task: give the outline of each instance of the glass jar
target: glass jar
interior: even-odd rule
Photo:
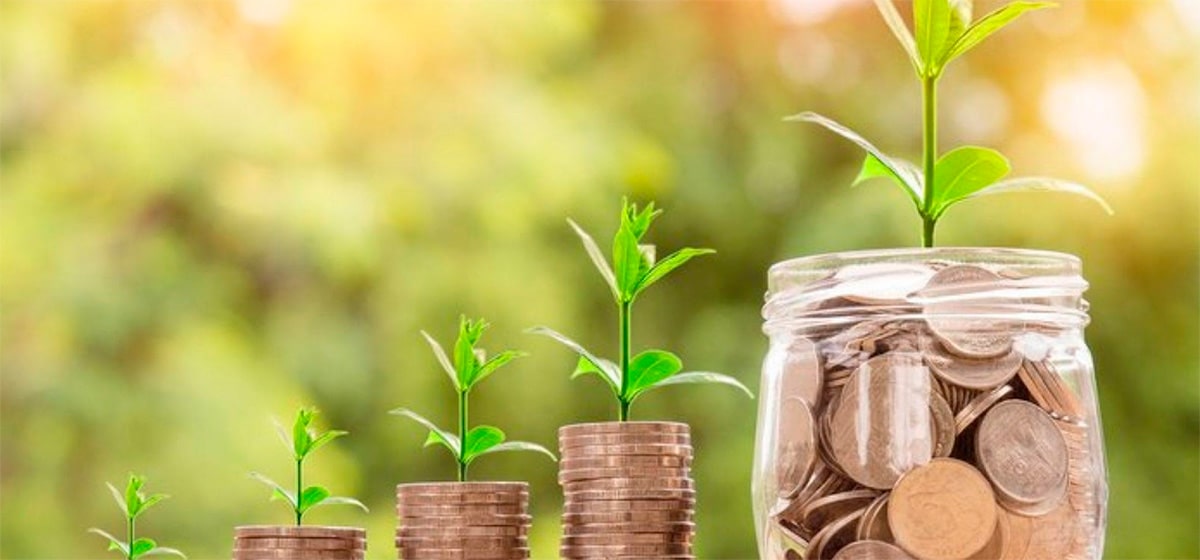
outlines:
[[[851,252],[794,259],[773,265],[763,314],[770,345],[763,367],[753,482],[753,493],[760,557],[774,559],[883,558],[944,559],[1100,559],[1103,546],[1107,486],[1092,361],[1082,333],[1088,319],[1079,259],[1070,255],[1031,250],[938,248]]]

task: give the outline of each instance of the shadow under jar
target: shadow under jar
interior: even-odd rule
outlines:
[[[1107,488],[1092,363],[1082,332],[1088,319],[1079,259],[1065,254],[1028,250],[939,248],[854,252],[799,258],[772,266],[764,315],[770,346],[763,366],[753,490],[760,557],[773,559],[1100,559],[1103,545]]]

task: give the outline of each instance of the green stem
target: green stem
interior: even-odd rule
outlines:
[[[632,302],[624,302],[620,304],[619,314],[620,330],[620,365],[619,410],[619,421],[628,421],[630,404],[626,399],[626,386],[630,362],[630,340],[631,312]]]
[[[297,482],[295,498],[297,503],[295,513],[296,521],[296,525],[300,526],[302,522],[302,517],[303,513],[300,508],[300,500],[303,492],[302,475],[302,463],[303,459],[296,459],[296,480]]]
[[[936,220],[933,216],[933,204],[935,197],[934,170],[937,157],[937,76],[929,76],[922,79],[923,118],[923,159],[924,181],[924,205],[921,212],[923,220],[923,246],[927,248],[932,247],[934,243],[934,232],[936,225]]]
[[[133,544],[135,540],[135,526],[136,522],[133,516],[128,517],[127,530],[128,545],[127,560],[133,560]]]
[[[466,438],[468,431],[468,400],[469,390],[464,390],[459,392],[459,407],[458,427],[460,447],[460,451],[458,457],[458,482],[465,482],[467,478],[467,464],[465,460],[465,447],[467,443]]]

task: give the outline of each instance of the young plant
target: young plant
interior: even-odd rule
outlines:
[[[923,166],[884,153],[860,135],[830,119],[812,112],[804,112],[784,119],[819,124],[863,148],[868,153],[854,185],[873,178],[887,178],[899,186],[913,203],[923,222],[922,239],[924,247],[933,247],[936,224],[950,206],[967,199],[1016,191],[1059,191],[1091,198],[1111,214],[1112,210],[1103,199],[1085,186],[1064,180],[1042,177],[1003,178],[1011,171],[1009,160],[996,150],[977,146],[961,146],[939,156],[937,142],[937,83],[947,65],[1026,12],[1054,6],[1051,2],[1016,1],[1004,6],[972,22],[972,0],[913,0],[914,34],[910,32],[891,0],[874,0],[884,20],[905,50],[921,83],[923,104]]]
[[[348,497],[331,496],[329,490],[319,485],[304,487],[303,482],[303,462],[316,450],[335,439],[349,433],[335,429],[320,434],[309,426],[318,412],[313,408],[301,408],[298,412],[289,436],[285,427],[275,422],[277,432],[282,442],[293,455],[296,478],[295,491],[290,491],[260,473],[252,472],[250,476],[272,488],[271,500],[280,499],[288,503],[294,512],[296,526],[301,526],[303,515],[313,508],[326,505],[351,505],[361,508],[364,512],[368,511],[367,507],[356,499]]]
[[[545,454],[553,460],[557,460],[554,454],[544,447],[533,443],[518,441],[506,441],[506,433],[493,426],[483,425],[469,427],[469,394],[480,382],[511,361],[527,355],[523,352],[511,350],[504,351],[488,359],[485,351],[477,346],[483,334],[490,325],[482,319],[470,320],[460,316],[459,334],[453,349],[453,362],[441,345],[428,333],[421,331],[443,369],[449,377],[456,391],[458,400],[458,435],[438,427],[434,423],[413,411],[405,408],[394,409],[389,413],[412,419],[429,430],[424,446],[439,444],[448,449],[456,461],[458,482],[467,481],[468,466],[476,459],[487,454],[506,451],[533,451]]]
[[[138,517],[155,504],[168,497],[164,494],[145,495],[141,490],[145,481],[144,477],[130,473],[124,494],[110,483],[106,483],[113,497],[125,516],[127,528],[127,541],[122,541],[99,528],[91,528],[87,531],[105,537],[109,542],[109,550],[117,550],[128,560],[135,560],[143,556],[170,555],[187,558],[182,552],[176,549],[158,546],[153,539],[136,537],[136,521]]]
[[[633,304],[642,292],[694,257],[716,252],[710,249],[683,248],[656,262],[654,245],[643,244],[642,240],[654,219],[662,213],[650,202],[643,210],[625,200],[622,208],[620,225],[614,238],[612,250],[613,268],[609,266],[602,252],[592,237],[573,221],[567,221],[581,239],[587,253],[610,289],[618,310],[619,364],[599,357],[564,335],[545,327],[534,327],[527,332],[547,336],[568,347],[580,356],[572,378],[587,374],[595,374],[604,380],[618,401],[618,417],[620,421],[627,421],[632,403],[645,392],[662,386],[690,383],[716,383],[734,386],[753,398],[749,389],[732,377],[710,372],[682,372],[682,362],[674,353],[653,348],[631,357],[631,321]]]

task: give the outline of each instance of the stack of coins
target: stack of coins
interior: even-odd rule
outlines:
[[[399,520],[395,542],[400,558],[416,560],[504,560],[529,558],[528,536],[531,520],[528,510],[529,492],[527,482],[465,482],[461,483],[430,483],[404,484],[397,486],[397,513]]]
[[[775,505],[769,509],[765,553],[772,558],[838,559],[885,558],[933,560],[1032,559],[1081,560],[1098,558],[1104,487],[1092,414],[1077,396],[1088,367],[1075,325],[1027,319],[1010,320],[1023,306],[1051,308],[1049,301],[1015,298],[1027,280],[1011,270],[947,263],[926,265],[880,264],[840,272],[816,284],[823,294],[801,313],[840,318],[797,333],[769,353],[766,367],[781,367],[768,482]]]
[[[558,431],[561,457],[559,481],[564,491],[563,536],[559,554],[564,559],[619,558],[693,559],[695,489],[690,474],[692,451],[689,428],[686,424],[654,422],[611,422],[564,426]]]
[[[366,548],[366,534],[364,529],[344,527],[303,526],[247,526],[235,528],[235,536],[232,560],[364,560]]]

